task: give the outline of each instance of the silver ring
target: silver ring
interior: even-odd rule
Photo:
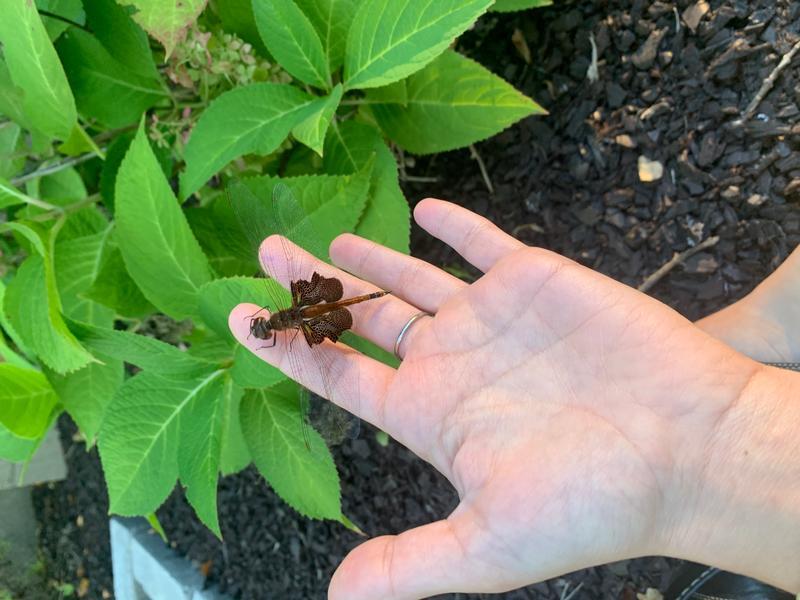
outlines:
[[[394,346],[394,354],[399,360],[403,360],[399,353],[401,343],[405,335],[414,322],[422,317],[426,316],[430,316],[428,312],[421,311],[421,312],[414,314],[405,324],[400,331],[396,339]]]

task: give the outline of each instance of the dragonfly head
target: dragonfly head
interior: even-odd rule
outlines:
[[[274,335],[272,325],[270,324],[270,320],[264,317],[257,316],[252,318],[250,322],[250,335],[263,340],[269,340]]]

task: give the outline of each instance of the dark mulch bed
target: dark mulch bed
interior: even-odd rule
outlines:
[[[800,36],[800,4],[789,0],[713,1],[694,32],[684,21],[678,30],[673,5],[681,15],[696,1],[609,0],[568,3],[536,12],[486,17],[461,42],[461,48],[547,106],[551,116],[529,119],[477,147],[497,193],[490,195],[475,160],[465,150],[407,162],[407,175],[438,178],[435,183],[404,183],[412,200],[429,195],[450,198],[478,211],[529,243],[551,248],[628,284],[637,285],[676,253],[714,235],[721,241],[674,270],[653,289],[654,295],[693,319],[743,296],[776,267],[800,240],[799,56],[745,124],[735,122],[781,57]],[[239,598],[324,598],[330,572],[360,539],[339,526],[300,519],[278,499],[251,468],[220,483],[220,519],[225,540],[222,544],[200,526],[178,490],[158,513],[174,546],[209,572],[209,581]],[[458,500],[442,476],[395,443],[383,449],[367,431],[361,438],[338,450],[345,511],[370,535],[396,532],[445,516]],[[69,428],[65,429],[71,480],[36,492],[43,552],[55,577],[77,583],[82,576],[91,581],[87,597],[98,598],[110,585],[105,496],[97,456],[71,444]],[[501,596],[507,598],[559,598],[567,582],[583,585],[573,599],[632,598],[649,586],[663,589],[676,562],[653,557],[589,569]],[[414,231],[413,253],[461,272],[471,272],[453,252]],[[655,183],[641,183],[636,165],[641,155],[663,164],[665,176]],[[533,60],[526,64],[511,41],[517,28],[525,37]],[[598,48],[599,80],[592,84],[586,77],[592,55],[591,34]]]

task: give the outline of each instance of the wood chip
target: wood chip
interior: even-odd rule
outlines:
[[[632,149],[637,147],[637,144],[630,135],[624,134],[615,136],[615,141],[617,144],[626,148]]]
[[[710,10],[710,6],[706,0],[701,0],[696,2],[685,10],[682,16],[684,22],[691,31],[695,33],[699,24],[702,19]]]
[[[531,52],[523,33],[519,28],[515,28],[511,40],[520,55],[527,64],[531,64],[532,60]]]
[[[638,169],[639,177],[642,182],[652,182],[660,180],[663,176],[664,172],[664,167],[658,160],[651,160],[642,154],[638,160]]]
[[[661,592],[654,588],[648,588],[644,594],[640,593],[637,593],[637,600],[663,600],[663,596]]]
[[[667,27],[662,29],[653,31],[648,38],[631,57],[631,60],[636,67],[641,70],[646,70],[652,67],[658,54],[658,50],[661,43],[668,31]]]

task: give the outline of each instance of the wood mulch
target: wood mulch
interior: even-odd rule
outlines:
[[[788,0],[596,0],[583,0],[520,14],[486,16],[460,42],[459,47],[533,97],[550,110],[550,116],[528,119],[474,148],[486,167],[486,178],[469,150],[406,160],[404,186],[409,199],[435,195],[457,201],[488,217],[526,242],[550,248],[632,286],[638,286],[676,255],[714,237],[720,238],[664,274],[649,292],[694,320],[745,295],[786,257],[800,240],[800,52],[787,64],[755,108],[747,110],[782,60],[800,40],[800,3]],[[301,519],[286,507],[251,468],[221,481],[219,497],[223,544],[201,527],[177,490],[158,513],[173,546],[208,572],[210,582],[237,598],[324,598],[330,573],[359,538],[338,526]],[[394,442],[383,449],[369,431],[339,451],[345,513],[372,535],[394,533],[445,516],[458,502],[454,491],[438,473]],[[71,479],[36,491],[42,551],[51,575],[64,581],[90,580],[86,598],[99,598],[111,585],[105,512],[108,507],[97,457],[71,442],[70,425],[63,425]],[[572,599],[620,598],[631,600],[648,587],[664,589],[678,560],[645,558],[592,568],[491,598],[526,599],[561,598],[577,590]],[[452,251],[414,229],[413,253],[468,277],[475,274]],[[595,45],[597,81],[588,80]],[[651,182],[641,181],[641,170],[663,176]],[[480,598],[489,596],[457,594],[446,598]],[[436,178],[434,183],[416,183],[418,177]]]

